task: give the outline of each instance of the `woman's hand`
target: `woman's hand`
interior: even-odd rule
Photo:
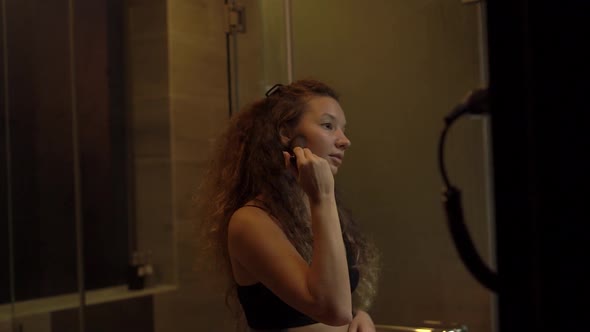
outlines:
[[[370,316],[366,311],[358,310],[349,326],[348,332],[376,332],[375,326]]]
[[[296,147],[292,150],[296,157],[297,163],[297,171],[299,184],[308,196],[311,202],[317,202],[326,197],[332,198],[334,193],[334,177],[330,168],[328,161],[312,153],[310,149],[306,148]],[[292,167],[290,163],[290,156],[288,152],[283,152],[287,167]]]

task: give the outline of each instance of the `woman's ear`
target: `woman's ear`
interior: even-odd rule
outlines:
[[[281,143],[284,146],[288,146],[290,141],[291,141],[291,136],[290,130],[289,130],[284,126],[279,129],[279,132]]]

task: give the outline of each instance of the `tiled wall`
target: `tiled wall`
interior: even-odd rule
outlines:
[[[224,5],[223,1],[199,0],[168,0],[166,5],[167,15],[169,104],[174,215],[173,219],[176,239],[178,284],[178,291],[156,296],[154,305],[155,331],[232,331],[234,324],[227,316],[223,293],[211,287],[210,279],[214,277],[195,271],[196,243],[194,228],[196,219],[192,199],[208,160],[213,140],[228,120],[228,98],[227,85]]]
[[[174,223],[172,216],[172,200],[171,128],[169,84],[169,63],[166,6],[166,0],[133,0],[129,2],[126,14],[127,26],[127,86],[132,138],[131,142],[135,174],[134,183],[135,214],[129,217],[135,222],[135,234],[137,234],[137,249],[141,251],[151,251],[153,263],[156,268],[155,275],[147,282],[152,283],[173,283],[176,277],[173,265],[168,263],[174,255],[173,246]]]
[[[232,331],[234,324],[225,308],[223,292],[210,287],[212,276],[195,271],[197,249],[194,228],[197,221],[193,203],[193,197],[208,160],[213,141],[227,121],[229,113],[225,35],[225,15],[223,1],[199,0],[131,0],[128,8],[129,58],[129,87],[134,127],[137,211],[139,248],[153,252],[156,270],[151,282],[164,283],[176,282],[179,290],[154,296],[154,330],[158,332],[171,331]],[[176,260],[170,265],[170,259]]]
[[[373,236],[382,254],[382,271],[378,294],[371,312],[377,324],[414,325],[424,320],[466,323],[472,331],[492,331],[492,306],[491,293],[477,283],[460,261],[447,228],[441,197],[442,181],[437,166],[437,142],[444,123],[443,118],[468,90],[479,87],[481,83],[477,5],[465,5],[458,1],[404,1],[372,0],[366,4],[354,1],[322,0],[293,0],[294,61],[296,77],[316,76],[333,83],[342,95],[341,105],[346,113],[348,135],[352,142],[336,180],[344,197],[366,233]],[[446,142],[445,162],[452,182],[462,190],[466,223],[477,247],[485,260],[490,258],[486,196],[485,121],[465,118],[452,127]]]
[[[300,43],[316,39],[297,36],[300,57],[295,59],[296,76],[327,78],[340,90],[349,118],[359,129],[353,136],[355,142],[348,165],[341,174],[341,185],[366,194],[366,199],[357,199],[350,204],[384,253],[384,268],[381,289],[373,311],[376,322],[387,324],[409,324],[424,319],[438,319],[468,323],[472,329],[486,331],[490,329],[491,298],[467,273],[459,261],[446,230],[440,204],[440,180],[436,172],[435,148],[442,117],[464,91],[479,84],[475,11],[471,8],[459,9],[450,4],[429,3],[411,16],[400,16],[393,31],[383,30],[386,37],[374,41],[355,29],[342,38],[348,40],[358,33],[357,39],[366,43],[363,49],[376,48],[371,58],[377,67],[386,63],[396,75],[392,81],[376,87],[374,77],[360,75],[361,79],[349,80],[348,71],[368,72],[360,56],[343,57],[341,66],[333,64],[339,55],[354,54],[360,49],[352,44],[342,43],[343,52],[339,53],[333,37],[325,37],[313,28],[309,36],[316,36],[324,52],[307,57],[300,50],[318,50]],[[160,205],[160,218],[166,217],[164,211],[173,211],[167,228],[144,236],[169,247],[161,238],[176,238],[177,273],[178,291],[154,296],[154,331],[233,331],[234,324],[225,308],[221,291],[209,287],[212,277],[195,271],[196,244],[194,236],[195,216],[191,200],[208,159],[212,141],[227,121],[228,111],[224,6],[222,0],[133,0],[137,7],[133,18],[151,27],[133,43],[138,51],[135,74],[148,80],[135,88],[134,108],[155,116],[143,118],[149,130],[139,132],[150,152],[137,145],[138,160],[144,158],[145,186],[145,204]],[[482,154],[482,125],[477,122],[465,123],[455,133],[449,153],[449,168],[453,170],[452,176],[470,198],[466,205],[466,214],[480,251],[487,254],[484,198]],[[257,1],[246,1],[251,21],[247,34],[241,36],[240,104],[253,99],[271,76],[281,81],[282,73],[274,76],[264,72],[272,52],[264,51],[262,64],[255,34],[260,34]],[[391,104],[384,108],[384,118],[374,119],[366,117],[363,112],[368,107],[378,108],[384,105],[371,105],[381,94],[388,96]],[[151,190],[172,188],[172,206],[149,199]],[[375,175],[372,182],[357,174],[373,164]],[[353,18],[363,17],[346,6],[338,9]],[[375,120],[388,125],[379,130],[374,129]],[[171,178],[154,179],[169,170]],[[454,25],[446,25],[450,17],[456,17]],[[379,157],[370,165],[362,161]],[[369,5],[365,14],[374,16]],[[403,32],[394,38],[390,34],[397,31]],[[397,57],[395,63],[384,55]],[[149,220],[155,216],[146,215],[141,220]],[[329,12],[337,16],[334,6]],[[412,28],[412,34],[402,33]],[[398,94],[392,99],[391,90]],[[253,52],[256,56],[243,56]]]

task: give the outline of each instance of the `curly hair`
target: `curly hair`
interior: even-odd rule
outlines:
[[[270,214],[276,217],[277,223],[303,258],[309,262],[312,254],[312,236],[308,221],[310,217],[302,198],[301,190],[294,175],[285,168],[282,151],[286,148],[281,142],[280,133],[282,129],[292,130],[297,124],[306,108],[307,103],[312,97],[325,96],[340,100],[335,91],[325,84],[314,80],[301,80],[285,86],[280,86],[266,97],[251,104],[233,116],[228,126],[217,142],[217,147],[209,168],[202,184],[199,197],[203,219],[200,225],[201,243],[209,258],[217,263],[215,267],[223,274],[227,283],[226,303],[240,315],[241,310],[237,302],[236,285],[233,280],[228,249],[228,225],[230,218],[235,211],[251,200],[261,195],[265,198],[264,203]],[[337,194],[337,204],[344,242],[351,255],[356,258],[356,266],[361,274],[361,280],[353,297],[356,309],[367,309],[376,292],[378,253],[374,246],[361,233],[348,210],[343,208]]]

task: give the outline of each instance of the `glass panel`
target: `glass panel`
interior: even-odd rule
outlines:
[[[29,0],[2,0],[2,31],[0,115],[0,212],[0,272],[0,331],[13,328],[28,331],[81,331],[89,325],[106,331],[131,322],[122,308],[132,304],[139,318],[151,315],[152,299],[146,295],[175,289],[176,273],[171,191],[171,163],[168,83],[166,1],[132,1],[106,0],[89,2]],[[146,320],[138,323],[144,331],[152,328],[152,320]]]
[[[10,177],[10,163],[8,159],[9,151],[8,140],[9,136],[8,119],[8,111],[6,95],[7,84],[5,66],[6,55],[5,40],[5,24],[6,20],[5,11],[5,0],[1,0],[0,5],[0,42],[0,111],[0,150],[0,247],[0,331],[12,331],[12,313],[14,308],[12,304],[12,277],[13,265],[11,259],[12,242],[11,241],[12,213],[8,207],[11,207],[9,194],[8,181]]]
[[[2,214],[0,230],[3,245],[0,249],[0,263],[4,267],[0,276],[0,325],[14,318],[14,327],[27,331],[80,330],[84,320],[81,305],[107,301],[123,296],[108,294],[97,299],[84,293],[118,285],[127,292],[129,252],[128,220],[132,203],[129,181],[131,172],[127,140],[128,115],[125,109],[121,6],[115,6],[119,1],[78,2],[74,7],[72,1],[3,0],[2,96],[1,179],[0,201]],[[109,20],[117,21],[117,25],[109,24]]]
[[[1,249],[3,257],[8,249],[12,269],[10,277],[12,281],[9,294],[2,293],[1,306],[14,305],[13,310],[14,327],[23,330],[46,330],[50,328],[50,320],[46,311],[54,305],[62,305],[64,301],[75,307],[80,305],[78,293],[78,265],[76,231],[74,161],[72,138],[72,100],[68,2],[64,0],[49,3],[42,1],[18,1],[4,0],[4,27],[5,99],[4,115],[6,130],[4,141],[5,149],[2,162],[5,166],[6,196],[8,200],[5,211],[9,211],[10,246]],[[60,298],[64,294],[73,294],[69,299]]]
[[[111,40],[109,46],[113,52],[119,52],[123,55],[125,68],[121,68],[122,77],[120,81],[124,83],[124,95],[128,116],[127,137],[129,148],[129,175],[131,201],[129,202],[130,236],[129,246],[132,253],[132,265],[129,278],[129,288],[136,291],[146,288],[173,287],[177,279],[172,198],[172,186],[171,111],[172,103],[169,76],[173,69],[169,59],[170,48],[168,18],[168,2],[163,0],[139,0],[126,2],[110,1],[109,27]],[[143,276],[138,276],[145,264],[153,273]]]
[[[245,28],[244,32],[233,32],[229,38],[232,104],[232,109],[234,113],[256,99],[263,97],[265,92],[276,83],[288,84],[287,59],[287,45],[285,21],[285,1],[267,0],[255,0],[233,1],[229,0],[229,6],[234,5],[238,8],[244,8],[245,12],[244,20]]]
[[[14,258],[15,268],[15,301],[23,301],[77,291],[75,223],[73,162],[72,143],[72,92],[70,84],[69,42],[67,1],[59,1],[45,6],[43,1],[7,1],[7,33],[8,89],[8,106],[10,133],[10,159],[11,177],[8,182],[12,197]]]
[[[294,79],[317,78],[333,86],[342,96],[341,103],[348,120],[347,131],[352,144],[336,182],[362,227],[382,251],[382,275],[372,313],[376,324],[417,326],[426,321],[464,324],[473,330],[488,331],[492,330],[492,297],[468,273],[458,258],[448,232],[440,197],[441,181],[437,172],[436,147],[444,116],[470,90],[485,83],[481,51],[480,5],[465,5],[458,1],[327,0],[257,1],[239,1],[246,9],[246,32],[233,34],[229,42],[233,98],[238,107],[261,97],[267,88],[278,82],[287,83],[287,33],[285,29],[284,3],[290,3]],[[454,181],[464,192],[465,216],[481,256],[490,258],[487,173],[485,119],[475,118],[454,128],[447,142],[447,166]]]
[[[464,5],[459,1],[395,1],[387,0],[353,1],[330,0],[326,1],[298,0],[292,2],[294,78],[316,77],[333,85],[342,95],[341,104],[348,119],[347,132],[352,142],[337,181],[352,210],[367,233],[373,236],[382,253],[383,268],[379,290],[372,312],[376,323],[396,325],[416,325],[425,320],[463,323],[473,330],[491,331],[491,301],[489,293],[470,276],[459,260],[448,233],[440,196],[441,180],[437,172],[436,147],[444,116],[469,90],[479,87],[482,81],[480,70],[478,5]],[[489,257],[488,228],[486,199],[484,125],[479,118],[456,125],[448,142],[447,166],[452,172],[451,177],[463,191],[466,217],[475,241],[484,257]]]
[[[75,82],[77,126],[77,146],[79,151],[80,187],[80,205],[83,224],[84,289],[89,291],[111,286],[127,284],[128,248],[128,201],[129,193],[128,176],[131,171],[128,160],[127,127],[127,114],[125,110],[123,55],[121,45],[122,21],[116,27],[108,24],[113,14],[108,1],[75,2],[73,43],[75,56]]]

